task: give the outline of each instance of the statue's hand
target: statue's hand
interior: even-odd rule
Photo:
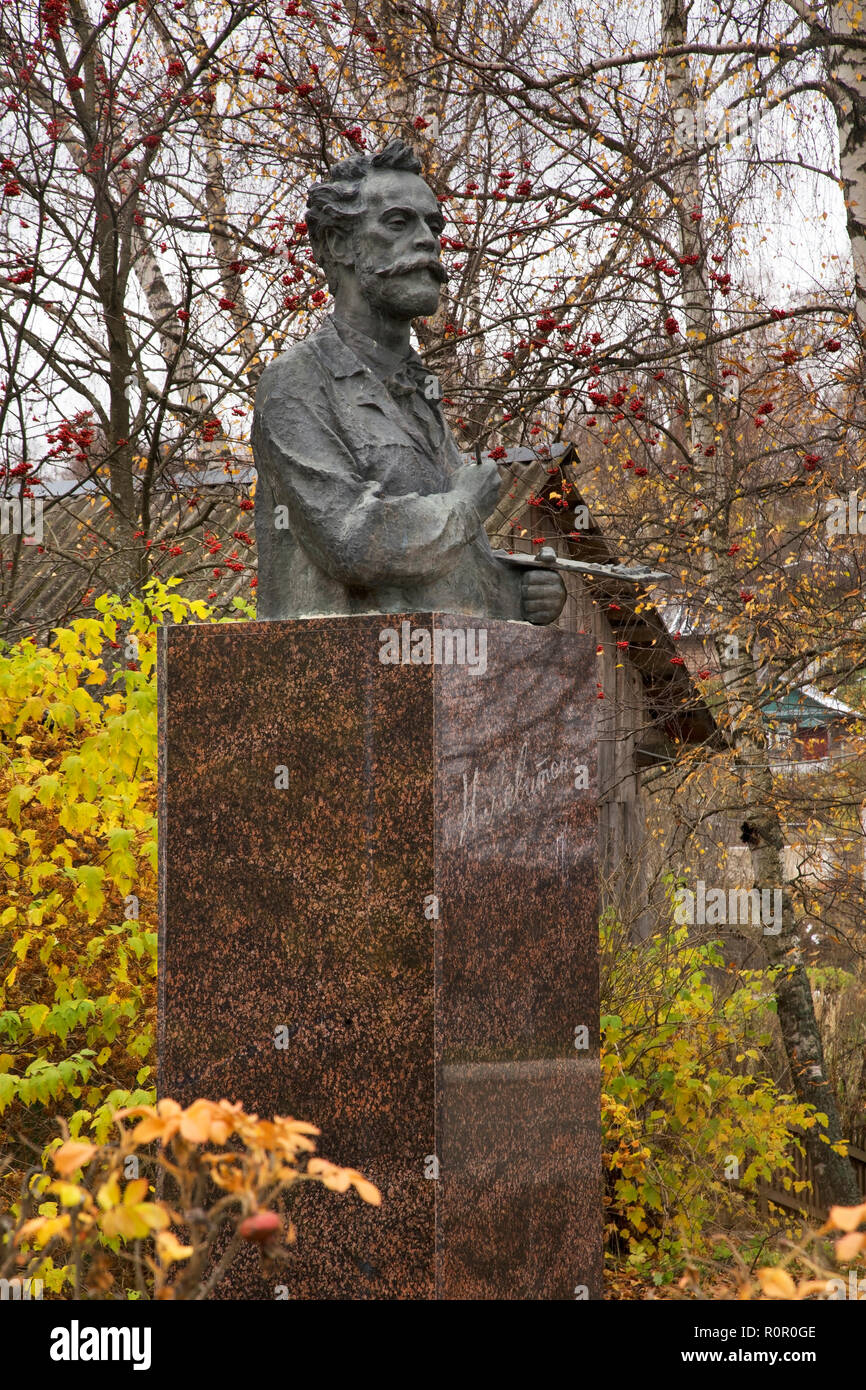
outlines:
[[[461,495],[472,503],[482,521],[493,512],[498,502],[501,489],[501,483],[498,468],[491,459],[481,464],[466,465],[456,470],[452,479],[452,491]]]
[[[562,610],[566,597],[566,590],[560,575],[553,570],[540,569],[523,570],[521,586],[521,599],[523,618],[536,625],[545,625],[555,622]]]

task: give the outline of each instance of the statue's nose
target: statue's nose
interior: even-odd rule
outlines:
[[[414,241],[415,246],[419,249],[429,252],[433,252],[438,255],[440,248],[438,238],[430,227],[425,223],[421,223],[417,229]]]

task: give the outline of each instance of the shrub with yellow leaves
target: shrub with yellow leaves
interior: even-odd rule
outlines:
[[[199,1099],[185,1109],[169,1098],[155,1104],[122,1108],[114,1117],[117,1139],[100,1144],[69,1138],[58,1140],[46,1166],[27,1174],[15,1219],[6,1221],[0,1246],[0,1275],[42,1280],[52,1292],[78,1299],[124,1298],[200,1300],[208,1296],[227,1273],[244,1245],[255,1244],[266,1268],[290,1261],[296,1232],[288,1211],[290,1193],[303,1182],[316,1182],[340,1195],[353,1190],[365,1203],[380,1205],[379,1190],[357,1171],[337,1166],[315,1155],[316,1126],[290,1118],[261,1119],[234,1104]]]
[[[827,1120],[782,1090],[769,1074],[763,1050],[769,1042],[771,982],[765,971],[738,971],[720,998],[710,979],[721,974],[725,961],[714,943],[694,943],[682,927],[666,928],[639,946],[627,941],[613,919],[602,922],[603,1002],[601,1063],[607,1232],[609,1242],[634,1270],[650,1272],[656,1284],[671,1282],[689,1258],[707,1253],[719,1227],[755,1223],[745,1195],[772,1176],[788,1190],[797,1193],[809,1185],[796,1173],[791,1149],[802,1146],[802,1132]]]
[[[798,1239],[784,1239],[779,1242],[780,1255],[777,1264],[765,1265],[753,1271],[733,1242],[725,1241],[729,1248],[725,1261],[694,1261],[680,1278],[677,1287],[680,1297],[734,1301],[866,1301],[866,1228],[866,1201],[854,1207],[832,1206],[823,1227],[806,1227]]]
[[[209,605],[180,597],[174,580],[166,584],[153,580],[140,597],[99,596],[92,615],[53,630],[49,641],[23,640],[0,651],[0,732],[6,751],[0,771],[0,1114],[13,1141],[11,1169],[0,1180],[0,1204],[13,1201],[23,1171],[56,1132],[56,1117],[64,1117],[72,1134],[104,1140],[118,1106],[152,1102],[156,997],[156,631],[161,622],[212,621]],[[248,606],[238,600],[237,618],[251,615]]]

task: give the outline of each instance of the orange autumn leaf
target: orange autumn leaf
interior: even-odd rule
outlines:
[[[855,1231],[857,1227],[866,1221],[866,1203],[853,1207],[834,1206],[829,1209],[829,1221],[836,1229],[847,1232]]]
[[[156,1239],[157,1252],[162,1263],[167,1264],[188,1259],[194,1252],[194,1246],[182,1245],[172,1231],[166,1230],[157,1232]]]
[[[757,1275],[762,1291],[766,1297],[774,1299],[797,1299],[797,1288],[788,1272],[780,1268],[766,1267],[757,1271]]]
[[[835,1243],[835,1251],[837,1259],[841,1261],[851,1261],[866,1248],[866,1233],[854,1232],[844,1235]]]
[[[67,1141],[58,1148],[52,1156],[52,1162],[55,1169],[61,1177],[68,1177],[77,1170],[85,1166],[97,1151],[96,1146],[88,1142]]]

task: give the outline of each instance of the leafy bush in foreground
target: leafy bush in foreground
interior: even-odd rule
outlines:
[[[94,602],[94,615],[53,631],[49,644],[24,639],[0,655],[0,729],[6,753],[0,773],[0,1112],[17,1148],[18,1174],[57,1132],[55,1117],[64,1117],[74,1138],[84,1131],[102,1141],[118,1106],[152,1102],[156,997],[156,631],[159,623],[210,619],[208,605],[179,597],[170,586],[151,582],[143,599],[102,596]]]
[[[763,1068],[762,1049],[769,1043],[773,992],[767,972],[741,972],[728,976],[730,985],[721,998],[710,977],[726,971],[718,945],[690,943],[685,928],[673,928],[637,945],[624,941],[614,923],[604,922],[602,936],[607,1011],[602,1018],[602,1098],[608,1234],[634,1267],[653,1271],[657,1279],[672,1277],[687,1255],[706,1251],[718,1227],[751,1215],[742,1195],[772,1175],[792,1192],[808,1186],[795,1173],[792,1155],[801,1131],[826,1122],[825,1117],[783,1092]]]
[[[266,1269],[289,1261],[296,1232],[287,1212],[287,1196],[303,1182],[316,1182],[339,1194],[352,1189],[367,1203],[380,1205],[380,1192],[357,1171],[340,1167],[314,1155],[316,1127],[284,1116],[264,1121],[232,1104],[199,1099],[185,1109],[165,1098],[155,1106],[136,1106],[118,1111],[114,1121],[119,1137],[101,1145],[75,1140],[57,1141],[49,1160],[53,1173],[40,1168],[25,1178],[20,1208],[0,1240],[0,1274],[6,1278],[42,1280],[49,1290],[76,1298],[141,1298],[203,1300],[228,1271],[244,1244],[257,1246]]]

